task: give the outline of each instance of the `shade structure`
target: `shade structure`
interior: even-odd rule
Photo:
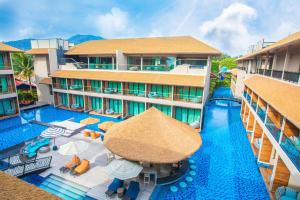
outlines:
[[[55,138],[62,135],[66,133],[66,130],[62,128],[56,127],[51,127],[42,132],[40,136],[42,137],[49,138]]]
[[[111,128],[115,123],[116,125],[116,122],[111,121],[107,121],[105,122],[104,122],[98,125],[98,128],[102,130],[106,131]]]
[[[99,119],[95,118],[87,118],[80,121],[81,124],[88,124],[86,125],[90,124],[94,124],[99,122]]]
[[[106,171],[110,177],[119,179],[124,180],[137,177],[139,175],[143,168],[142,166],[134,162],[129,161],[124,159],[115,159],[106,166]]]
[[[104,145],[112,152],[128,160],[155,163],[170,163],[177,162],[184,159],[192,154],[201,146],[202,142],[200,135],[192,128],[190,126],[170,117],[153,107],[136,116],[130,118],[113,126],[106,132],[104,140]]]
[[[60,147],[58,152],[63,155],[77,155],[83,152],[88,149],[88,145],[89,146],[87,142],[83,141],[79,140],[81,141],[73,141],[65,144],[61,146]]]

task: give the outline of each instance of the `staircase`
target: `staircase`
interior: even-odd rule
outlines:
[[[89,188],[82,186],[64,179],[60,177],[53,175],[51,175],[43,181],[39,186],[42,189],[62,198],[66,200],[78,200],[89,199],[89,197],[86,197],[86,194],[89,189]]]

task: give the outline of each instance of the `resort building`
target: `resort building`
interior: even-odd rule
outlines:
[[[26,50],[26,54],[34,55],[34,73],[35,77],[34,77],[37,88],[38,100],[41,102],[45,102],[53,105],[53,96],[51,82],[51,78],[48,78],[50,74],[57,70],[60,62],[64,62],[64,52],[68,50],[70,46],[74,45],[65,40],[61,39],[40,39],[38,40],[31,40],[31,45],[32,49],[27,51]]]
[[[242,100],[241,117],[245,127],[249,135],[249,140],[252,144],[253,151],[257,156],[258,162],[268,166],[268,168],[261,168],[266,183],[270,191],[274,191],[280,186],[289,186],[296,189],[300,189],[300,117],[299,119],[300,108],[299,104],[300,100],[300,88],[299,84],[300,66],[300,32],[297,32],[269,46],[251,54],[242,57],[238,59],[241,68],[236,71],[238,75],[233,75],[233,79],[237,79],[241,70],[244,75],[243,87]],[[232,85],[233,92],[235,87]]]
[[[21,52],[22,51],[18,49],[7,45],[2,43],[0,43],[0,119],[4,119],[10,117],[15,116],[19,114],[19,107],[18,100],[14,78],[14,74],[11,56],[11,53],[17,52]]]
[[[257,49],[248,54],[237,59],[238,65],[238,69],[233,73],[232,78],[231,90],[236,97],[241,97],[244,86],[242,80],[246,79],[250,77],[254,74],[258,74],[265,77],[268,77],[295,84],[299,84],[300,82],[300,32],[296,32],[270,45],[262,45],[260,49]]]
[[[86,42],[73,47],[65,53],[66,57],[65,62],[59,65],[59,69],[51,73],[55,106],[62,108],[88,112],[98,112],[99,114],[125,118],[136,115],[153,106],[160,110],[166,114],[188,124],[193,124],[197,123],[198,129],[202,120],[202,110],[209,94],[209,88],[211,64],[211,57],[220,55],[219,51],[208,45],[191,37],[185,36],[180,37],[167,37],[128,39],[122,39],[102,40]]]

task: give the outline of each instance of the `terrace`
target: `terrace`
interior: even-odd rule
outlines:
[[[299,83],[300,79],[300,72],[298,71],[290,71],[267,69],[257,69],[257,74],[258,74],[270,77],[281,80],[288,81],[294,83]]]

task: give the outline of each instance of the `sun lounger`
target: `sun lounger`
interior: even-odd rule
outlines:
[[[75,168],[80,165],[81,161],[80,163],[80,158],[78,156],[74,155],[71,160],[70,162],[69,162],[64,166],[59,169],[61,173],[65,173],[69,171],[74,169]]]
[[[118,188],[122,187],[124,182],[124,181],[117,178],[114,178],[113,182],[109,185],[107,191],[104,193],[108,196],[111,196],[116,193],[117,193]]]
[[[110,108],[111,109],[107,109],[105,113],[108,115],[110,115],[114,114],[114,110]]]
[[[91,135],[90,135],[92,139],[98,139],[96,138],[100,137],[101,134],[97,132],[91,132]]]
[[[44,138],[40,139],[29,144],[24,148],[22,150],[22,154],[28,156],[26,157],[31,158],[37,155],[37,152],[41,147],[46,146],[50,144],[50,139],[48,138]]]
[[[158,97],[158,93],[156,92],[149,92],[148,95],[149,98],[154,98]]]
[[[72,104],[71,107],[73,109],[78,109],[80,106],[77,104]]]
[[[140,188],[139,183],[135,181],[131,181],[128,188],[125,193],[124,198],[123,196],[123,200],[135,200],[137,197],[140,190]]]
[[[91,131],[84,131],[83,133],[85,137],[87,137],[91,136]]]
[[[300,195],[300,192],[294,189],[289,187],[281,186],[282,187],[278,187],[275,193],[275,195],[276,199],[280,199],[284,200],[283,199],[289,200],[296,199],[294,200],[299,199]]]
[[[71,172],[72,175],[79,175],[84,173],[89,170],[90,164],[88,160],[84,159],[85,160],[82,160],[81,164],[78,166],[72,171]]]

